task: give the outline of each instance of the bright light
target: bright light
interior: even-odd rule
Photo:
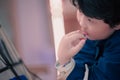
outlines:
[[[50,0],[50,6],[51,10],[52,22],[53,29],[54,41],[55,47],[56,57],[56,61],[57,59],[57,51],[59,43],[63,35],[65,34],[64,27],[63,13],[62,6],[62,0]]]

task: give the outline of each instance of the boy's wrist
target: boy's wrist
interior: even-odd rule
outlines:
[[[70,59],[69,61],[63,64],[60,64],[58,60],[56,63],[56,69],[61,72],[64,72],[62,71],[67,72],[70,68],[71,70],[71,68],[75,63],[73,59]]]
[[[63,65],[69,62],[71,59],[65,59],[61,58],[60,60],[58,57],[58,62],[62,65]]]
[[[65,80],[66,80],[66,79],[73,69],[74,69],[75,63],[74,59],[72,59],[66,63],[62,65],[57,61],[55,67],[56,65],[56,68],[58,72],[58,77],[57,75],[58,80],[62,80],[60,79]]]

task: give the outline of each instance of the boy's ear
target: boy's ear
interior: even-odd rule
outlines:
[[[115,27],[113,28],[116,30],[120,30],[120,24]]]

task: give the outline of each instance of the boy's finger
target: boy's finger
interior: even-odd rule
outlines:
[[[84,35],[80,33],[75,33],[77,34],[74,34],[68,37],[69,39],[75,41],[73,40],[78,40],[85,39],[85,36]]]
[[[76,33],[79,33],[81,31],[79,30],[75,30],[77,31],[73,31],[67,34],[67,36],[70,36]]]
[[[75,53],[79,53],[78,52],[84,45],[86,41],[86,39],[84,39],[80,41],[77,45],[72,48]]]

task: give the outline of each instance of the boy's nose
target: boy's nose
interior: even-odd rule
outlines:
[[[83,33],[87,28],[86,22],[87,23],[86,17],[82,12],[81,14],[78,10],[77,12],[77,19],[79,23],[80,27],[80,29]]]
[[[81,27],[80,26],[81,31],[84,31],[82,32],[86,31],[87,27],[84,16],[82,16],[79,23]]]
[[[85,17],[86,16],[82,15],[79,21],[80,26],[86,27],[84,26],[86,26]]]

